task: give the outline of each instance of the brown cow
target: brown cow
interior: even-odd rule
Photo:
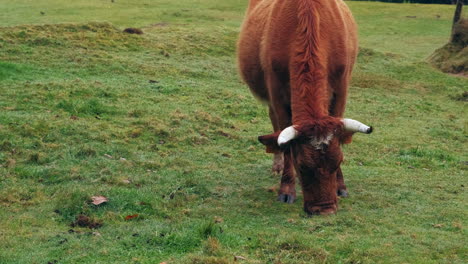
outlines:
[[[295,186],[295,174],[300,176],[304,198],[304,210],[309,214],[324,214],[335,213],[337,209],[337,195],[348,196],[340,167],[343,157],[340,145],[351,141],[351,137],[354,132],[371,133],[372,128],[352,119],[342,119],[345,109],[347,90],[358,47],[355,21],[343,0],[250,0],[249,5],[238,43],[238,58],[241,75],[255,96],[267,102],[274,133],[259,137],[260,142],[266,145],[268,153],[275,153],[273,169],[278,172],[282,171],[281,184],[278,199],[291,204],[296,199]]]

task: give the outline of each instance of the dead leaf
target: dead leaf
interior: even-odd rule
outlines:
[[[441,224],[434,224],[433,227],[436,228],[441,228],[445,225]]]
[[[16,164],[16,160],[12,159],[8,159],[6,163],[6,167],[9,168],[14,168]]]
[[[246,258],[242,256],[234,256],[234,261],[242,260],[246,260]]]
[[[191,214],[191,210],[189,209],[183,209],[182,212],[182,214],[187,215],[187,216]]]
[[[125,179],[121,181],[126,184],[130,184],[132,182],[128,179]]]
[[[140,215],[137,214],[133,214],[135,215],[129,215],[125,217],[125,220],[130,220],[138,217]]]
[[[103,196],[93,196],[91,197],[92,199],[92,204],[97,205],[99,205],[103,203],[108,202],[108,198]]]
[[[219,217],[220,216],[215,216],[214,218],[214,222],[217,223],[222,223],[223,222],[223,218]]]
[[[276,185],[271,187],[270,187],[266,190],[269,192],[276,193],[277,191],[277,186]]]
[[[108,154],[104,154],[104,156],[110,159],[114,158],[112,156]]]
[[[73,116],[73,115],[69,118],[73,120],[77,120],[80,119],[76,116]]]
[[[453,225],[453,227],[461,230],[462,228],[463,230],[463,227],[461,223],[457,222],[456,222],[454,223],[453,223],[452,227]]]

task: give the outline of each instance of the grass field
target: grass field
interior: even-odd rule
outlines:
[[[239,79],[235,64],[235,44],[247,0],[112,1],[96,0],[11,0],[0,3],[0,263],[234,263],[234,256],[242,256],[238,263],[463,263],[468,261],[466,172],[467,166],[467,139],[466,78],[442,74],[427,64],[426,58],[448,40],[454,6],[393,4],[369,2],[348,2],[360,27],[360,53],[349,94],[347,116],[374,125],[376,132],[368,136],[356,135],[353,143],[344,147],[346,161],[342,166],[351,197],[340,200],[338,214],[308,218],[302,211],[302,196],[292,205],[275,202],[279,177],[270,173],[271,159],[255,138],[271,131],[265,107],[256,101]],[[95,229],[70,225],[80,213],[103,226]],[[98,206],[89,203],[94,195],[105,195],[110,201]],[[140,27],[146,34],[134,35],[122,33],[125,27]]]

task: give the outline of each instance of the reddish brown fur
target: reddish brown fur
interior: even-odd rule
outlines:
[[[348,84],[357,52],[356,26],[351,14],[343,0],[250,0],[249,5],[238,44],[238,56],[240,71],[243,79],[249,86],[253,94],[268,103],[274,134],[260,137],[260,141],[267,146],[267,152],[284,153],[284,161],[279,198],[286,202],[292,202],[295,198],[295,175],[300,175],[304,198],[304,210],[311,214],[324,214],[336,212],[337,206],[337,192],[346,191],[340,167],[343,158],[340,143],[349,142],[351,137],[343,129],[340,119],[344,114]],[[288,147],[282,149],[275,143],[281,130],[293,124],[299,130],[299,137],[290,143]],[[333,135],[332,139],[321,147],[309,145],[312,139],[325,139],[329,134]]]

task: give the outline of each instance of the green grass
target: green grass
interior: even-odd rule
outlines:
[[[360,26],[361,49],[349,96],[347,116],[373,125],[377,131],[370,136],[357,135],[352,144],[344,147],[346,160],[343,169],[351,197],[339,201],[339,212],[334,216],[308,218],[302,211],[302,198],[292,205],[278,203],[269,188],[277,186],[279,179],[270,173],[271,159],[256,140],[256,136],[270,132],[266,109],[251,96],[248,90],[239,80],[235,64],[235,45],[246,1],[185,0],[181,1],[103,1],[17,0],[0,5],[0,214],[0,263],[232,263],[235,256],[245,256],[239,263],[467,263],[467,202],[465,173],[467,164],[466,102],[457,99],[468,87],[467,79],[440,73],[426,62],[427,57],[448,40],[453,7],[437,5],[407,5],[355,2],[348,2]],[[94,230],[70,225],[80,213],[104,223],[102,227]],[[109,197],[108,203],[96,207],[89,202],[94,194]],[[122,29],[131,26],[142,27],[145,35],[122,34]],[[140,216],[129,220],[124,217],[135,214]]]

